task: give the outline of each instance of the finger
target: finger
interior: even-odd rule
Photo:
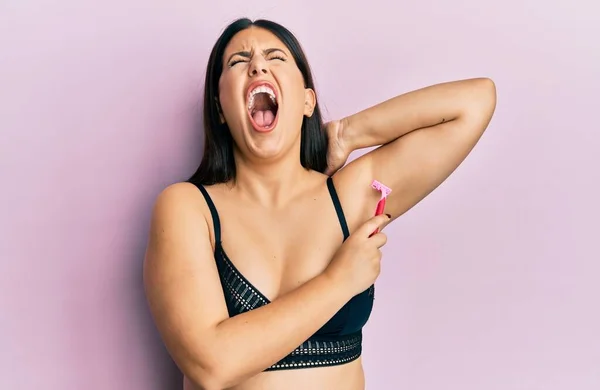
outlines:
[[[373,243],[377,248],[380,248],[384,246],[387,242],[387,238],[386,234],[382,233],[376,233],[369,238],[369,241]]]
[[[375,232],[380,230],[384,227],[391,222],[391,216],[388,214],[382,214],[377,216],[373,217],[364,223],[357,231],[361,236],[367,236],[367,237]]]

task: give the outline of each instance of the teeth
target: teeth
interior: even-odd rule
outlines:
[[[252,107],[255,95],[259,93],[267,93],[273,103],[276,103],[276,97],[274,92],[270,87],[266,86],[260,86],[255,88],[250,92],[248,106],[249,111]]]

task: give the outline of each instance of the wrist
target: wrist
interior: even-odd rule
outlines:
[[[375,146],[374,140],[370,139],[371,131],[367,125],[369,120],[364,118],[365,112],[359,112],[359,113],[352,115],[341,120],[341,129],[342,127],[341,135],[343,144],[349,153],[355,150]]]
[[[354,131],[355,127],[352,126],[352,117],[346,117],[340,120],[339,144],[342,145],[345,150],[349,155],[353,150],[361,149],[357,145],[357,136]]]
[[[330,268],[326,268],[318,277],[321,282],[325,285],[327,290],[338,300],[343,303],[347,302],[350,298],[354,296],[353,286],[347,278],[343,277],[339,272],[335,272],[335,270]]]

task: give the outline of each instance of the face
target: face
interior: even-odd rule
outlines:
[[[303,77],[287,47],[273,34],[267,30],[255,27],[251,27],[236,34],[229,43],[224,52],[222,73],[219,82],[219,102],[221,109],[221,120],[227,123],[239,152],[247,158],[271,159],[280,157],[296,147],[299,152],[301,128],[303,117],[312,115],[316,102],[314,90],[305,87]]]

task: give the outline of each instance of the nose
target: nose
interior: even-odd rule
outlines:
[[[249,76],[251,77],[263,74],[267,74],[268,72],[266,64],[266,62],[262,60],[258,59],[252,61],[249,68]]]

